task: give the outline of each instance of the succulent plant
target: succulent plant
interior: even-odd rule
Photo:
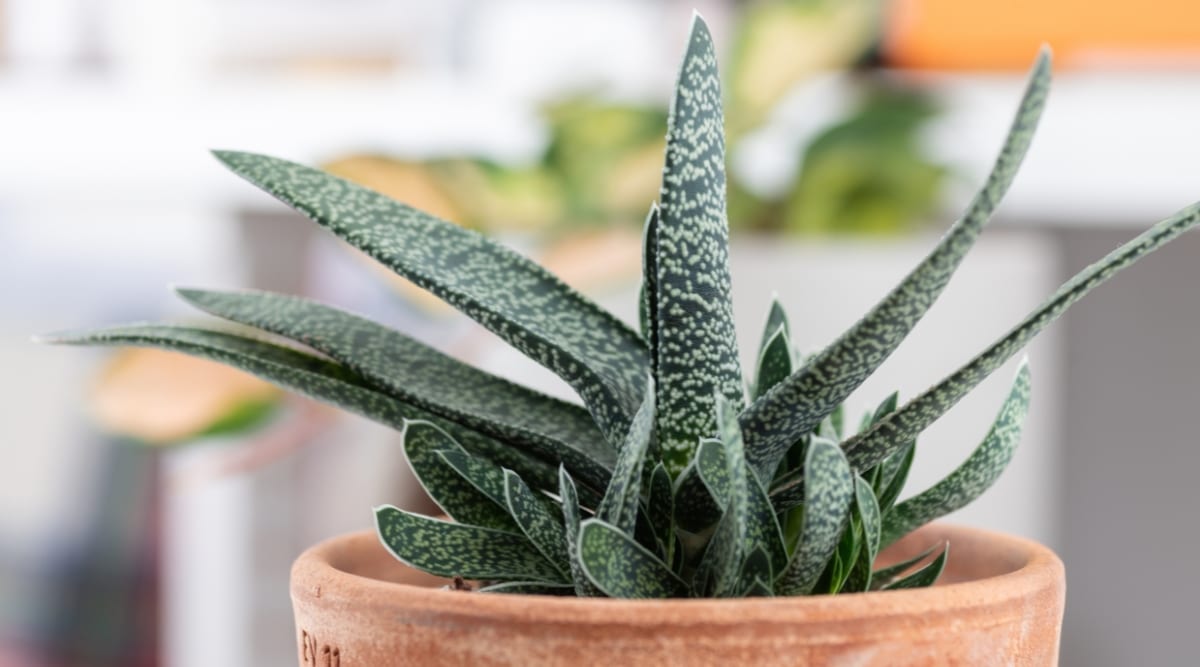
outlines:
[[[991,485],[1013,454],[1029,402],[1030,374],[1022,363],[987,437],[956,471],[931,488],[899,503],[919,433],[1014,355],[1074,302],[1118,271],[1197,224],[1200,207],[1187,207],[1079,273],[1007,333],[951,375],[903,405],[891,394],[852,433],[842,403],[894,351],[943,290],[1006,191],[1029,145],[1049,85],[1049,55],[1039,56],[996,165],[967,209],[917,267],[850,329],[818,353],[803,358],[792,345],[788,320],[777,302],[770,309],[749,388],[738,360],[730,296],[721,95],[712,41],[703,21],[693,23],[671,110],[661,197],[646,219],[640,333],[574,291],[534,262],[481,236],[323,172],[274,158],[238,152],[215,153],[226,166],[403,276],[443,299],[564,379],[582,398],[582,405],[557,399],[483,372],[367,319],[303,299],[270,293],[179,289],[180,297],[212,315],[271,334],[270,338],[195,326],[140,324],[51,336],[56,343],[154,346],[214,359],[399,429],[412,470],[449,521],[385,506],[375,510],[380,540],[398,559],[429,573],[481,582],[483,591],[625,597],[802,595],[924,586],[935,581],[949,553],[941,544],[913,561],[872,571],[879,551],[914,528],[967,504]]]

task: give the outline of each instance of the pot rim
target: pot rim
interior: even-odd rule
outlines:
[[[321,598],[327,603],[337,602],[368,607],[386,607],[392,604],[434,615],[467,618],[506,618],[525,623],[599,623],[609,625],[642,625],[650,613],[660,625],[693,625],[698,617],[715,624],[824,622],[835,623],[847,620],[896,620],[900,616],[961,614],[965,609],[992,606],[1001,601],[1026,597],[1036,592],[1058,589],[1058,596],[1065,592],[1063,563],[1052,550],[1034,541],[997,532],[938,522],[919,529],[914,535],[983,545],[987,553],[1004,554],[1013,561],[1010,572],[926,588],[835,595],[724,599],[686,598],[655,600],[637,600],[518,594],[472,594],[377,579],[347,571],[336,564],[350,550],[383,546],[374,530],[351,533],[328,539],[306,550],[293,564],[291,589],[293,600]]]

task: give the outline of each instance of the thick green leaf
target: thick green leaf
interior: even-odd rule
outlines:
[[[414,475],[430,497],[447,516],[460,523],[516,532],[518,528],[509,512],[495,503],[451,468],[437,452],[441,450],[453,450],[468,454],[450,435],[431,422],[410,420],[405,425],[402,435],[404,451]]]
[[[1028,344],[1041,331],[1087,293],[1138,260],[1174,239],[1200,222],[1200,204],[1193,204],[1159,223],[1078,273],[1008,333],[955,372],[917,397],[863,434],[858,435],[842,444],[853,464],[859,468],[869,467],[896,451],[939,418],[982,381]]]
[[[771,595],[768,586],[768,592],[764,593],[758,590],[759,582],[768,582],[773,580],[774,576],[770,557],[760,546],[749,552],[743,562],[739,578],[743,587],[739,594],[743,596],[753,596],[758,597]]]
[[[873,572],[870,588],[873,590],[880,589],[893,582],[901,575],[919,563],[926,560],[936,552],[944,547],[944,543],[937,543],[915,557],[878,570]]]
[[[579,536],[581,521],[581,514],[576,486],[565,468],[559,467],[559,493],[562,505],[564,521],[564,531],[572,579],[576,595],[580,597],[592,597],[603,596],[602,592],[594,586],[584,571],[579,555]]]
[[[721,518],[722,507],[700,476],[697,465],[698,460],[694,459],[675,480],[674,503],[673,509],[675,523],[684,530],[696,533],[702,532],[717,522]]]
[[[850,515],[851,519],[843,531],[833,556],[830,560],[814,588],[814,594],[835,594],[841,591],[857,562],[864,545],[861,522],[855,515],[855,509],[852,502]]]
[[[945,478],[925,491],[895,506],[886,516],[883,529],[883,545],[887,545],[928,522],[961,508],[972,502],[991,486],[1010,462],[1020,438],[1023,423],[1029,408],[1031,382],[1028,361],[1023,361],[1018,370],[1010,391],[988,433],[982,442],[963,463]]]
[[[617,319],[529,259],[478,234],[392,200],[380,194],[318,170],[268,156],[219,150],[215,156],[235,173],[283,201],[397,273],[445,300],[539,363],[559,375],[579,393],[610,442],[619,442],[640,403],[649,366],[645,345],[640,336]]]
[[[854,490],[853,474],[845,457],[837,445],[824,439],[814,438],[810,444],[805,465],[806,476],[803,526],[800,541],[790,563],[776,583],[776,593],[782,595],[810,594],[838,545],[850,511]]]
[[[982,189],[971,202],[965,215],[955,223],[929,255],[864,317],[784,381],[749,406],[741,417],[747,440],[747,456],[762,478],[774,472],[782,456],[795,441],[818,425],[890,356],[939,296],[1007,190],[1025,154],[1042,111],[1049,86],[1049,52],[1044,50],[1038,59],[1004,146]]]
[[[581,523],[579,537],[579,553],[584,572],[592,583],[606,595],[619,598],[662,598],[686,596],[688,592],[687,586],[658,558],[617,528],[598,519],[590,519]]]
[[[870,483],[860,476],[855,477],[855,497],[854,512],[861,524],[863,538],[863,545],[844,585],[842,590],[852,592],[862,592],[870,589],[873,564],[881,546],[882,515]]]
[[[674,504],[674,497],[670,475],[660,461],[652,471],[647,506],[647,514],[651,525],[662,551],[668,555],[666,559],[668,563],[672,560],[674,544],[674,528],[673,524]]]
[[[571,584],[527,581],[507,582],[487,586],[479,589],[479,593],[535,595],[575,596],[575,590]]]
[[[753,548],[762,549],[768,554],[771,564],[771,571],[776,574],[783,572],[788,562],[788,555],[779,519],[765,489],[753,473],[747,475],[749,482],[748,515],[749,528],[747,538],[748,544]]]
[[[677,476],[690,461],[701,437],[710,437],[715,432],[714,396],[720,394],[740,408],[744,401],[743,377],[740,368],[731,302],[725,193],[724,139],[721,95],[715,50],[706,25],[698,16],[693,23],[669,115],[666,156],[655,247],[656,334],[654,363],[658,410],[656,434],[668,470]]]
[[[756,399],[791,375],[793,369],[791,343],[785,326],[780,326],[761,351],[758,358],[755,383],[751,398]]]
[[[278,385],[400,430],[407,419],[430,421],[449,433],[467,450],[514,469],[541,488],[554,488],[553,468],[543,459],[391,396],[341,365],[308,353],[231,333],[186,326],[161,324],[136,324],[85,331],[54,334],[43,337],[47,343],[104,346],[136,346],[161,348],[215,361],[246,371]],[[588,484],[603,489],[609,477],[592,461],[571,451],[564,452],[568,467],[588,476]]]
[[[554,514],[550,502],[530,489],[515,472],[505,469],[504,474],[507,507],[520,530],[546,559],[554,565],[561,575],[561,579],[565,581],[570,579],[570,557],[567,550],[566,535],[562,519]]]
[[[890,512],[895,502],[903,490],[913,461],[915,457],[916,443],[913,439],[900,450],[877,465],[881,468],[880,478],[884,485],[878,499],[878,501],[882,512]]]
[[[784,330],[785,340],[791,341],[791,334],[790,323],[779,299],[777,294],[773,294],[766,322],[763,329],[757,355],[761,358],[772,340],[780,329]]]
[[[449,449],[434,452],[446,465],[463,479],[498,506],[507,510],[508,504],[504,469],[485,459],[459,450]]]
[[[437,576],[448,577],[460,576],[472,580],[530,580],[550,582],[562,582],[562,576],[529,542],[523,535],[493,529],[446,522],[410,513],[391,506],[383,506],[375,509],[377,531],[383,544],[397,559],[415,568]]]
[[[656,253],[657,229],[660,213],[656,201],[651,207],[644,224],[642,245],[643,249],[643,278],[639,296],[639,322],[642,335],[646,342],[649,352],[649,360],[653,374],[656,375],[655,361],[657,357],[657,294],[657,276]]]
[[[696,472],[711,496],[722,509],[726,506],[730,492],[730,479],[729,466],[725,454],[725,446],[721,440],[707,438],[702,440],[695,458]]]
[[[706,551],[696,579],[698,589],[704,596],[719,597],[737,596],[745,587],[739,579],[744,558],[759,545],[754,538],[763,532],[752,529],[750,476],[744,456],[744,446],[736,416],[736,407],[719,394],[716,398],[719,442],[724,451],[727,481],[727,497],[724,504],[724,511]]]
[[[337,309],[297,297],[261,292],[227,292],[181,289],[176,291],[188,302],[216,316],[292,339],[327,355],[394,396],[485,433],[532,450],[547,458],[557,457],[562,450],[570,448],[608,468],[614,461],[614,451],[585,408],[547,396],[467,365],[390,328]]]
[[[941,553],[934,561],[910,575],[892,583],[885,585],[881,590],[895,590],[921,588],[933,585],[940,576],[945,566],[948,556],[950,545],[946,543]]]
[[[644,463],[653,436],[655,401],[652,381],[650,381],[641,407],[636,414],[620,450],[614,471],[604,496],[595,515],[629,535],[634,534],[641,493]]]

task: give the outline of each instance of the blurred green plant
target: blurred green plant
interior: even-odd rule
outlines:
[[[397,164],[389,170],[422,169],[441,192],[434,203],[423,198],[429,187],[394,187],[327,164],[330,171],[477,230],[536,230],[553,234],[591,227],[641,222],[643,202],[656,197],[667,125],[667,109],[658,106],[611,102],[595,97],[576,97],[548,104],[542,112],[549,134],[548,145],[536,164],[506,165],[469,157]],[[729,175],[729,205],[735,230],[776,233],[831,234],[890,234],[910,229],[933,215],[948,171],[927,157],[917,138],[937,110],[924,92],[864,71],[852,74],[858,100],[845,115],[818,132],[795,156],[800,165],[793,182],[779,195],[762,194],[749,187],[735,168]],[[736,153],[741,139],[766,124],[782,99],[802,81],[820,73],[845,69],[861,61],[878,40],[879,0],[760,0],[741,4],[736,15],[727,91],[726,133],[730,151]],[[441,201],[456,201],[452,211],[440,209]]]

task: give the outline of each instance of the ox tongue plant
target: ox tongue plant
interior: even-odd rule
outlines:
[[[804,359],[793,347],[788,320],[778,302],[771,307],[753,374],[747,379],[738,362],[730,289],[721,95],[713,45],[705,23],[696,17],[672,102],[661,196],[646,218],[640,334],[529,260],[487,238],[315,169],[261,155],[218,151],[223,164],[390,268],[443,299],[564,379],[582,398],[582,405],[556,399],[467,365],[369,320],[295,297],[255,292],[178,291],[182,298],[211,315],[271,334],[270,340],[214,328],[161,324],[138,324],[48,337],[61,344],[157,346],[223,362],[401,430],[405,451],[416,476],[450,520],[423,517],[386,505],[375,510],[380,541],[400,560],[432,574],[481,581],[485,592],[650,598],[693,596],[729,597],[822,594],[928,586],[936,580],[948,556],[948,545],[936,545],[915,560],[874,571],[878,552],[913,529],[969,503],[991,485],[1012,457],[1029,401],[1030,371],[1022,362],[998,415],[980,445],[956,471],[929,489],[899,503],[919,434],[1086,293],[1122,269],[1197,224],[1200,208],[1192,206],[1158,224],[1071,279],[1012,330],[941,382],[902,406],[890,395],[850,433],[842,403],[893,352],[938,297],[1006,192],[1026,152],[1049,90],[1049,55],[1040,54],[996,164],[963,215],[920,263],[864,317],[822,351]]]

